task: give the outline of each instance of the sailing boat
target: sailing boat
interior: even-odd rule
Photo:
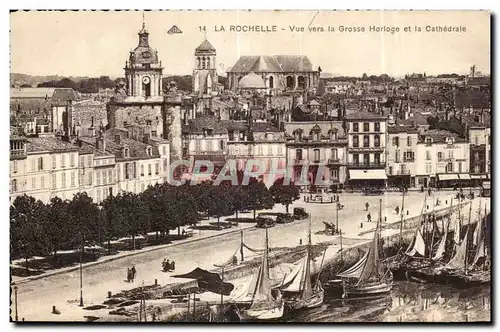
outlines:
[[[367,253],[351,268],[338,275],[343,281],[343,287],[344,293],[342,297],[344,298],[377,295],[387,293],[392,289],[393,283],[393,277],[391,271],[385,267],[379,258],[379,245],[381,213],[381,208],[382,200],[380,200],[380,209],[379,218],[372,243]]]
[[[297,266],[285,279],[281,288],[285,302],[286,307],[291,310],[296,310],[306,308],[312,308],[320,306],[323,302],[324,298],[324,290],[320,281],[319,272],[313,287],[311,280],[311,231],[310,216],[309,218],[309,229],[307,250],[306,255],[296,266]]]
[[[441,273],[445,282],[450,283],[459,288],[471,287],[491,282],[491,275],[489,261],[489,255],[486,250],[486,238],[484,228],[484,218],[481,218],[479,211],[479,218],[473,235],[472,244],[469,238],[469,234],[470,228],[468,228],[465,235],[457,249],[455,254],[445,267]],[[468,262],[472,252],[473,258],[472,263]],[[470,210],[469,215],[469,226],[470,224]]]
[[[253,274],[248,283],[245,284],[241,296],[237,296],[234,302],[238,304],[249,304],[249,307],[240,312],[243,320],[269,320],[279,318],[283,316],[284,308],[284,302],[282,297],[281,290],[272,290],[272,280],[269,275],[269,266],[268,255],[269,251],[268,244],[268,230],[266,227],[265,245],[265,249],[263,254],[261,263],[257,272]]]

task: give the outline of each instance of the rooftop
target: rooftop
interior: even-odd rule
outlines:
[[[387,118],[386,116],[369,112],[365,111],[357,111],[347,115],[347,120],[375,120],[377,119],[382,120],[386,120]]]
[[[27,152],[43,152],[47,151],[50,152],[77,151],[78,147],[73,145],[68,142],[63,141],[54,137],[31,137],[27,139]]]
[[[311,63],[307,56],[291,55],[281,55],[271,56],[261,55],[259,56],[241,56],[239,59],[229,72],[242,73],[247,73],[251,71],[256,72],[310,72],[314,71]]]
[[[425,141],[425,138],[430,137],[432,138],[434,143],[446,143],[446,139],[452,136],[455,140],[455,142],[466,142],[468,141],[462,138],[457,134],[456,133],[444,130],[437,129],[433,129],[425,132],[420,135],[421,141]]]

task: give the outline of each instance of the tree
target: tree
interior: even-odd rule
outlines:
[[[141,199],[146,206],[149,212],[150,217],[149,223],[150,221],[149,227],[151,231],[155,231],[156,235],[156,240],[159,240],[159,233],[164,234],[168,231],[169,228],[166,224],[166,216],[168,216],[170,209],[170,204],[169,199],[166,193],[168,184],[157,184],[154,186],[150,186],[144,191],[140,194]]]
[[[140,196],[134,193],[129,192],[122,195],[120,195],[120,199],[118,200],[119,208],[123,217],[124,226],[127,235],[132,237],[133,245],[133,250],[135,250],[135,237],[142,233],[144,234],[148,232],[149,228],[149,214],[148,207],[140,198]]]
[[[120,208],[121,195],[120,194],[116,196],[109,196],[102,202],[101,217],[101,228],[103,232],[104,239],[107,241],[108,253],[109,255],[111,247],[110,243],[112,239],[116,239],[127,235],[126,230],[123,224],[124,217]]]
[[[110,88],[115,88],[116,85],[114,81],[109,78],[111,77],[107,76],[100,76],[99,81],[99,87],[103,89]]]
[[[65,200],[63,202],[59,197],[55,197],[50,200],[49,205],[46,205],[46,218],[42,218],[42,229],[50,249],[54,256],[54,260],[57,260],[57,251],[63,248],[71,247],[72,225],[68,223],[69,218],[68,211],[68,206],[69,202]]]
[[[363,81],[366,81],[368,79],[368,75],[365,73],[363,73],[362,78]]]
[[[233,198],[230,186],[224,184],[216,186],[212,185],[209,190],[210,196],[209,210],[209,215],[217,218],[218,227],[220,227],[220,217],[230,215],[235,211]]]
[[[39,222],[40,218],[44,218],[46,212],[44,204],[40,201],[30,196],[24,195],[16,197],[10,208],[10,235],[11,253],[14,257],[18,255],[25,258],[25,266],[28,271],[28,259],[33,256],[42,252],[44,242],[42,228]]]
[[[170,186],[176,190],[172,190],[172,207],[173,209],[171,223],[173,230],[176,226],[178,230],[178,235],[180,235],[180,226],[190,225],[194,225],[198,222],[197,202],[191,191],[191,186],[185,184],[185,185],[174,187]]]
[[[77,193],[69,203],[68,205],[69,219],[68,221],[73,225],[74,233],[74,239],[73,243],[83,251],[85,244],[91,245],[96,243],[98,239],[99,229],[99,210],[97,206],[87,194],[86,191],[82,193]]]
[[[300,198],[300,192],[297,186],[292,183],[288,185],[284,185],[284,178],[278,178],[273,184],[270,188],[269,191],[273,198],[275,203],[280,203],[286,206],[286,213],[290,212],[289,211],[289,206],[294,201]]]
[[[256,216],[256,209],[271,209],[274,205],[273,198],[269,191],[263,182],[258,180],[252,177],[249,181],[248,186],[244,187],[247,193],[248,197],[248,206],[253,209],[254,220]]]

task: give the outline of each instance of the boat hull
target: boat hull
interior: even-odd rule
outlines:
[[[342,296],[344,298],[351,298],[368,297],[370,296],[386,294],[390,292],[393,286],[392,280],[390,281],[386,281],[374,283],[363,285],[350,285],[344,284],[343,290],[344,292]]]
[[[284,312],[284,303],[282,302],[279,306],[272,308],[265,309],[259,310],[254,310],[250,309],[242,311],[242,319],[246,321],[251,320],[269,320],[278,319],[282,317]]]
[[[464,274],[461,270],[460,272],[451,270],[443,270],[428,268],[409,271],[407,273],[409,280],[415,281],[415,279],[431,283],[443,284],[447,284],[460,289],[469,288],[491,283],[491,274],[488,272],[475,272]]]
[[[285,300],[285,305],[288,311],[294,311],[302,309],[306,309],[315,308],[321,306],[324,300],[324,290],[315,293],[310,297],[305,299],[289,300]]]

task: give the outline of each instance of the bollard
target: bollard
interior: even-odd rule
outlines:
[[[409,215],[409,211],[408,209],[406,214]]]
[[[445,204],[448,204],[447,201],[448,200],[445,200]]]
[[[384,219],[385,222],[387,222],[387,216],[385,216]]]
[[[429,205],[427,205],[426,207],[427,211],[429,209]]]
[[[299,240],[299,245],[302,245],[302,239]]]
[[[108,298],[111,298],[112,297],[112,293],[113,292],[109,291],[106,293],[108,294]]]
[[[360,226],[360,228],[363,228],[363,223],[361,223]]]
[[[158,282],[156,278],[155,280],[155,284],[153,285],[158,286]]]

